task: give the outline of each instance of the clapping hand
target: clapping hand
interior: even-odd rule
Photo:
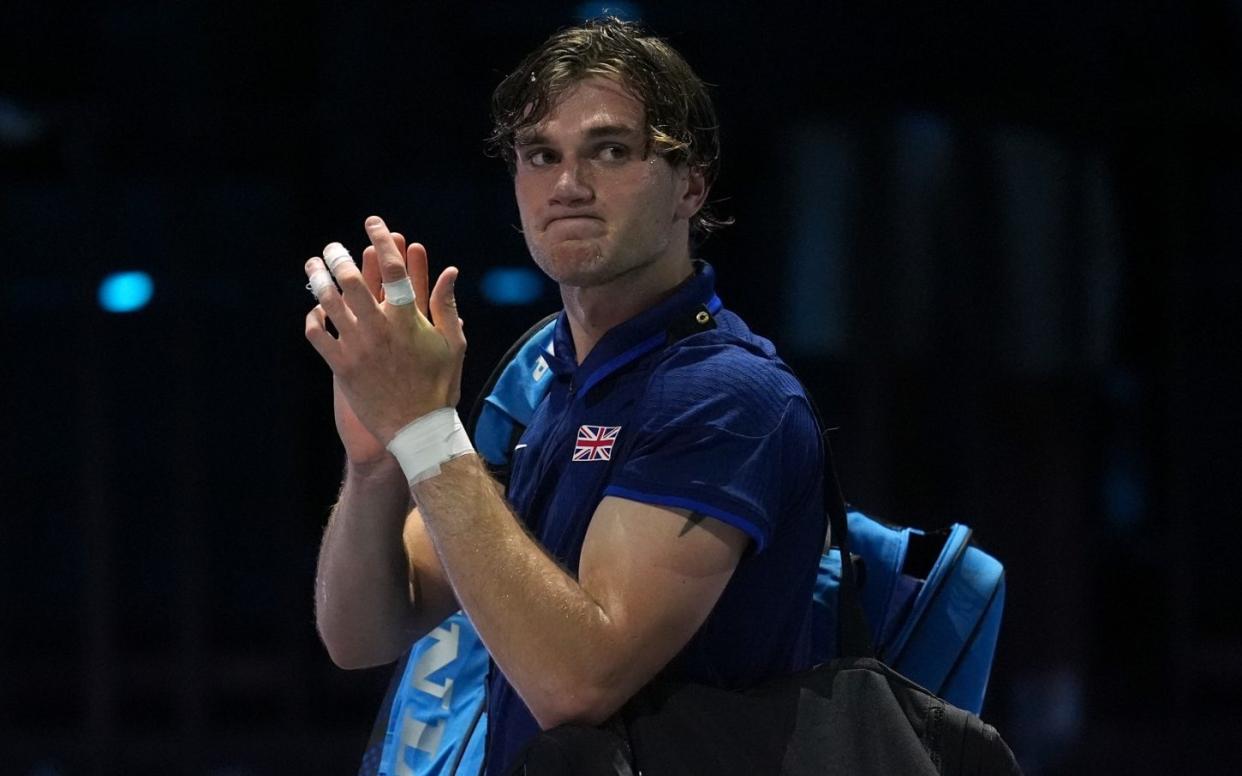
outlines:
[[[453,292],[459,270],[450,266],[441,273],[428,296],[429,278],[426,249],[416,242],[407,248],[401,235],[390,232],[381,218],[371,215],[364,224],[371,243],[364,251],[362,270],[351,260],[339,261],[331,271],[336,285],[315,274],[329,271],[320,257],[310,258],[304,268],[316,290],[319,304],[306,315],[306,337],[333,370],[338,429],[352,460],[374,460],[399,429],[433,410],[458,404],[466,343]],[[415,302],[395,305],[397,298],[387,299],[383,285],[396,289],[406,282],[413,286]],[[330,320],[338,333],[333,337],[325,325]],[[324,251],[341,250],[339,245],[329,245]]]

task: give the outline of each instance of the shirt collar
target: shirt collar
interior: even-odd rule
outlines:
[[[675,289],[666,299],[609,330],[594,347],[582,365],[576,364],[576,353],[566,312],[562,310],[556,322],[553,339],[554,351],[548,363],[556,375],[572,377],[579,393],[583,393],[614,372],[664,344],[667,339],[667,332],[678,316],[703,305],[713,314],[721,309],[722,303],[715,293],[715,272],[705,261],[695,260],[693,274]]]

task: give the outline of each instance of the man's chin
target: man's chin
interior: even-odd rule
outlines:
[[[582,241],[577,240],[561,242],[552,247],[541,264],[546,274],[559,284],[574,286],[596,285],[600,281],[600,275],[606,275],[606,261],[598,244],[593,241]]]
[[[550,254],[554,261],[567,264],[576,263],[595,263],[604,254],[598,241],[586,239],[560,240],[551,247]]]

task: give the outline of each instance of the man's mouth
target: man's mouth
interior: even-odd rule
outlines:
[[[602,224],[602,219],[595,216],[574,215],[570,216],[562,216],[554,218],[548,221],[544,230],[550,229],[555,225],[559,225],[561,229],[593,228],[595,225]]]

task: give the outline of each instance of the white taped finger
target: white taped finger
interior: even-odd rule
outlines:
[[[334,273],[340,264],[347,261],[353,262],[352,256],[344,246],[338,242],[333,242],[324,247],[324,260],[330,270]]]
[[[314,271],[309,277],[307,286],[318,301],[322,293],[335,284],[330,273],[325,269],[320,268]]]
[[[415,292],[410,278],[407,276],[398,281],[384,282],[383,286],[386,302],[395,306],[403,306],[411,304],[415,301]]]

